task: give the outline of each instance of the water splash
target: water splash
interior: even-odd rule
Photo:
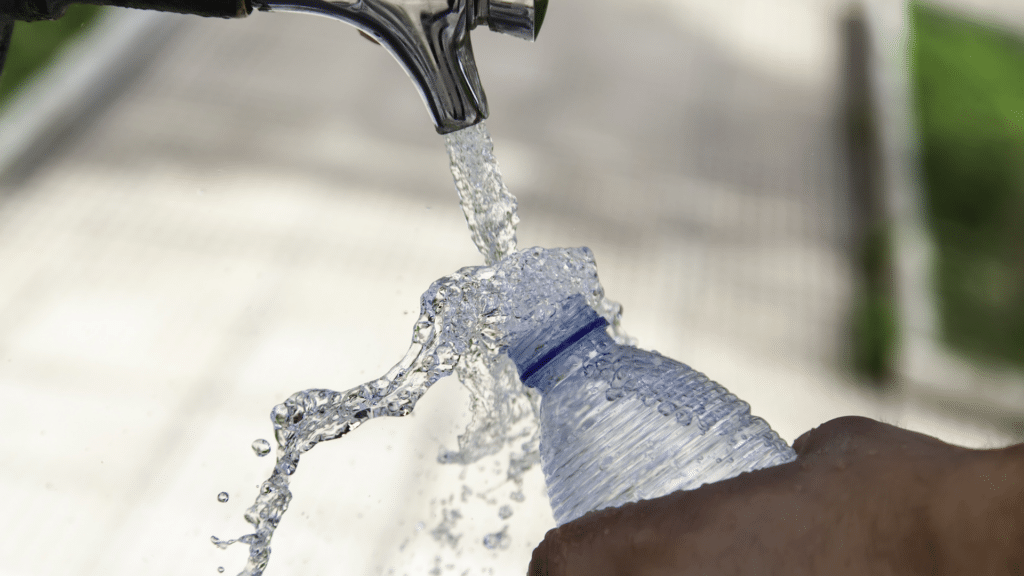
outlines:
[[[524,430],[531,435],[521,453],[514,455],[509,475],[520,475],[538,461],[534,404],[519,381],[513,364],[500,352],[505,342],[519,332],[530,329],[554,313],[556,303],[578,293],[613,325],[619,325],[619,308],[606,302],[592,253],[588,248],[564,249],[534,248],[509,255],[496,265],[464,268],[435,282],[421,297],[421,313],[413,329],[412,343],[404,358],[383,376],[342,393],[318,388],[296,393],[270,411],[278,447],[278,458],[271,477],[261,485],[259,496],[244,516],[256,532],[231,541],[214,541],[221,548],[238,541],[251,546],[244,576],[260,576],[269,560],[271,538],[292,497],[287,478],[296,471],[301,455],[321,442],[338,438],[376,417],[408,415],[425,392],[441,378],[457,371],[473,392],[474,417],[467,433],[459,437],[460,450],[443,453],[439,460],[450,462],[468,462],[496,452],[513,436],[516,422],[529,420]],[[494,388],[485,389],[480,382],[494,382]]]
[[[549,316],[557,303],[577,293],[610,323],[614,337],[621,343],[634,343],[620,328],[621,306],[605,298],[591,251],[587,248],[516,251],[517,202],[502,182],[486,127],[482,124],[445,136],[453,174],[472,238],[488,265],[465,268],[434,282],[421,297],[420,315],[413,329],[411,346],[401,361],[380,378],[343,392],[315,388],[297,392],[270,412],[278,447],[276,464],[270,477],[260,485],[258,497],[244,515],[254,532],[233,540],[210,539],[221,549],[237,542],[249,545],[249,556],[241,576],[261,576],[269,561],[271,539],[291,500],[289,477],[296,471],[301,455],[322,442],[342,437],[372,418],[408,415],[425,392],[440,379],[455,372],[471,394],[472,419],[453,450],[442,450],[437,459],[442,463],[470,464],[516,443],[509,456],[507,478],[516,488],[507,495],[513,502],[523,502],[522,475],[539,462],[539,397],[520,383],[515,365],[500,351],[505,341],[519,331],[529,329]],[[446,508],[440,525],[430,532],[437,540],[457,548],[461,536],[454,530],[460,514],[455,508]],[[481,539],[488,549],[506,549],[511,541],[506,527]],[[505,520],[512,512],[507,506],[498,514]],[[253,444],[258,456],[263,448]]]

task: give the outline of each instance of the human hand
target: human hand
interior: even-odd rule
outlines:
[[[753,472],[693,490],[595,512],[548,532],[532,555],[529,576],[619,576],[779,574],[784,575],[945,575],[1024,574],[1024,444],[997,450],[972,450],[949,445],[935,438],[861,417],[842,417],[803,434],[793,445],[798,457],[794,462]]]

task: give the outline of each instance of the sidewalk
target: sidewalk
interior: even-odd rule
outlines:
[[[242,566],[243,550],[217,551],[207,539],[244,534],[242,515],[272,464],[251,455],[251,440],[270,437],[269,409],[296,390],[314,387],[345,389],[383,374],[406,351],[421,292],[437,277],[482,260],[469,240],[447,168],[446,154],[411,83],[387,53],[337,22],[295,15],[255,14],[243,22],[185,18],[175,36],[113,104],[33,173],[0,189],[0,387],[11,408],[0,457],[14,465],[0,469],[0,488],[13,500],[8,522],[0,535],[0,575],[214,574],[218,565],[230,573]],[[826,4],[790,2],[761,42],[778,50],[759,49],[704,11],[652,1],[624,9],[605,0],[561,0],[553,4],[536,45],[476,30],[473,44],[491,107],[490,127],[509,187],[520,198],[520,246],[591,246],[609,295],[625,306],[625,327],[640,343],[702,370],[746,400],[788,440],[829,418],[847,414],[869,415],[973,447],[1007,445],[1013,438],[978,421],[958,420],[897,397],[881,397],[860,386],[844,368],[852,280],[850,212],[838,139],[836,14]],[[466,420],[466,395],[453,380],[428,393],[412,417],[367,426],[306,456],[294,480],[295,499],[279,530],[268,574],[374,574],[394,565],[402,540],[429,544],[439,499],[459,490],[459,469],[433,465],[439,444],[453,445]],[[532,548],[552,523],[537,470],[511,520],[512,547],[500,554],[466,544],[465,566],[495,566],[494,574],[523,574]],[[397,573],[423,574],[435,566],[429,556],[422,564],[398,566]],[[465,519],[501,528],[498,517]],[[469,467],[498,485],[500,477]]]

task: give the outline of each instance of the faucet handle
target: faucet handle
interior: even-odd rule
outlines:
[[[491,31],[507,34],[531,41],[535,40],[543,22],[549,0],[477,0],[477,17],[474,23],[479,24],[486,22]]]

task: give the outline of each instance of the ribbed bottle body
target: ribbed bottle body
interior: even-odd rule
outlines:
[[[567,354],[576,358],[561,358],[562,378],[544,393],[541,406],[541,459],[555,520],[561,525],[594,510],[657,497],[733,477],[741,473],[787,462],[796,458],[792,449],[760,418],[750,415],[749,405],[703,375],[685,365],[652,352],[610,343],[600,347],[587,346],[587,342]]]
[[[748,404],[692,368],[654,352],[617,344],[606,332],[607,322],[588,307],[581,297],[572,297],[552,309],[547,321],[516,332],[510,340],[507,352],[517,365],[523,383],[542,393],[540,455],[555,519],[561,525],[594,510],[657,497],[733,477],[741,473],[792,461],[796,454],[763,419],[751,415]]]

